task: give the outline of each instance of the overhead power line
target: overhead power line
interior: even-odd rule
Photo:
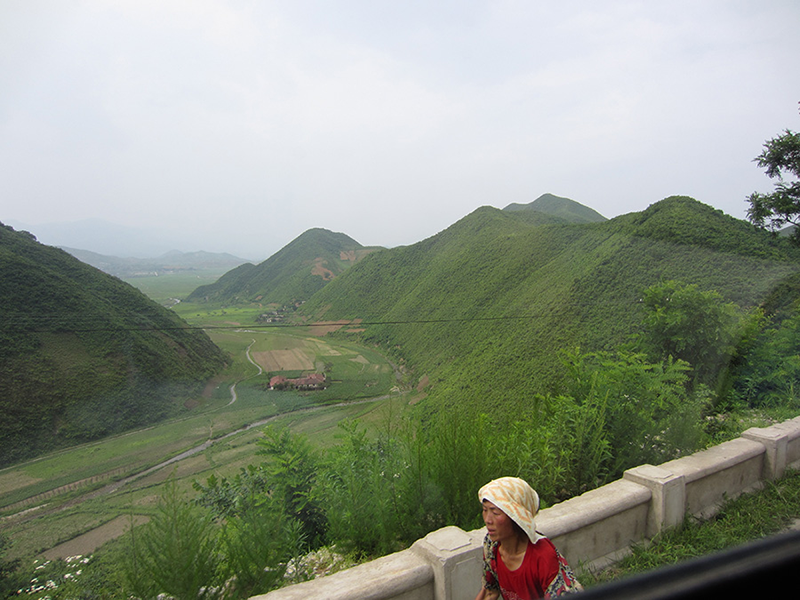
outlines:
[[[168,326],[145,323],[141,325],[109,326],[80,325],[80,316],[73,321],[79,323],[74,325],[60,325],[67,320],[63,316],[49,315],[37,315],[36,317],[14,318],[3,317],[0,321],[0,332],[21,333],[25,332],[38,333],[49,333],[53,332],[66,333],[110,332],[127,331],[169,331],[192,330],[285,329],[308,327],[361,327],[381,325],[413,325],[519,321],[533,320],[557,316],[564,313],[568,309],[580,309],[589,305],[561,305],[560,310],[537,314],[516,316],[456,317],[451,318],[372,320],[342,320],[301,323],[228,324],[214,325],[182,325]],[[53,323],[57,319],[59,324]]]

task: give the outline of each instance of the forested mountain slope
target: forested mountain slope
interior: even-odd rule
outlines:
[[[310,318],[365,320],[364,338],[392,350],[414,367],[416,376],[429,375],[432,395],[450,402],[474,402],[484,408],[511,405],[557,387],[562,373],[559,351],[580,348],[588,350],[616,347],[638,329],[641,319],[642,290],[663,280],[675,279],[721,293],[724,298],[746,308],[760,303],[778,284],[800,270],[799,252],[783,241],[689,198],[669,197],[646,210],[603,222],[583,224],[531,222],[520,212],[482,207],[442,232],[417,244],[372,254],[315,295],[303,308]]]
[[[50,450],[96,438],[155,421],[175,413],[224,363],[225,356],[202,331],[188,329],[186,323],[170,311],[153,302],[135,288],[80,261],[62,250],[40,244],[31,235],[0,224],[0,405],[0,466]]]
[[[374,249],[365,247],[346,235],[315,227],[305,232],[268,259],[257,265],[247,263],[231,270],[214,283],[197,288],[186,300],[197,302],[218,302],[225,303],[248,302],[276,303],[283,305],[306,300],[349,267]]]

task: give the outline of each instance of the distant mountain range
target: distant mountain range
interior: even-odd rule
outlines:
[[[189,230],[170,233],[160,229],[157,222],[151,227],[137,227],[122,225],[99,219],[85,219],[77,221],[45,223],[33,225],[11,220],[5,223],[18,231],[22,230],[30,232],[42,243],[53,246],[89,251],[104,256],[127,258],[157,259],[177,249],[193,251],[187,253],[194,254],[199,245],[194,234]],[[201,248],[208,251],[214,248],[220,241],[215,240],[206,240],[206,246]],[[248,260],[261,257],[251,255]],[[265,250],[261,256],[268,254]]]
[[[105,272],[121,278],[127,278],[145,275],[161,275],[179,272],[187,272],[205,270],[231,269],[247,262],[246,260],[226,253],[211,253],[202,251],[186,253],[174,250],[152,259],[132,258],[124,258],[99,254],[90,251],[66,247],[61,248],[80,260]]]
[[[179,246],[175,238],[159,234],[155,229],[125,226],[98,219],[84,219],[79,221],[46,223],[33,226],[10,220],[7,224],[18,230],[30,231],[40,242],[51,246],[88,249],[96,253],[110,256],[152,258],[170,251]]]

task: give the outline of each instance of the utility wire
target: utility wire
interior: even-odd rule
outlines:
[[[46,321],[58,319],[62,322],[66,319],[62,316],[39,315],[32,318],[21,319],[16,323],[9,323],[13,318],[0,320],[0,332],[23,333],[23,332],[42,333],[54,332],[69,333],[136,331],[220,330],[253,329],[288,329],[306,327],[343,327],[350,326],[359,327],[381,325],[414,325],[437,324],[515,321],[534,320],[553,316],[563,313],[565,308],[582,308],[590,305],[583,304],[566,307],[562,306],[562,310],[525,316],[503,316],[419,319],[375,320],[350,320],[320,321],[308,323],[282,323],[207,325],[194,325],[158,326],[147,324],[140,326],[54,326]],[[79,317],[74,320],[81,322]]]

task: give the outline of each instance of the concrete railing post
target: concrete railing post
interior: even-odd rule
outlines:
[[[788,435],[783,431],[774,427],[767,428],[751,428],[742,433],[741,437],[761,443],[765,448],[764,479],[769,480],[774,480],[780,478],[786,469],[787,461]]]
[[[454,525],[433,532],[413,544],[411,550],[426,561],[433,568],[434,578],[434,600],[465,600],[474,598],[480,588],[481,582],[483,552],[482,547],[482,538],[478,532],[472,536]]]
[[[651,492],[651,505],[648,517],[648,538],[664,530],[682,525],[686,509],[686,492],[685,479],[683,475],[676,475],[666,470],[656,466],[646,464],[624,471],[623,478],[648,488]]]

